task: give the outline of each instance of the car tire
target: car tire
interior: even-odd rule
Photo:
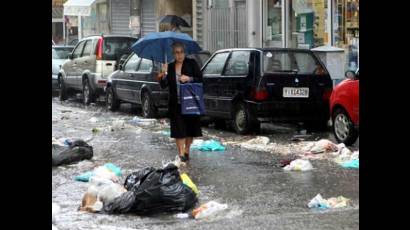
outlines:
[[[63,101],[67,100],[68,96],[67,95],[67,90],[64,82],[61,77],[58,79],[59,89],[59,100],[62,101]]]
[[[107,89],[106,98],[106,106],[108,110],[113,111],[117,111],[120,106],[120,101],[115,94],[114,89],[113,91],[112,87],[108,87]]]
[[[86,77],[83,81],[83,92],[82,90],[83,97],[83,101],[84,105],[88,105],[93,102],[95,102],[95,96],[90,85],[89,79],[87,78]]]
[[[353,123],[345,110],[341,108],[337,108],[333,114],[332,119],[332,127],[334,135],[336,139],[339,143],[343,143],[348,146],[354,144],[357,139],[359,134],[357,130],[355,128],[353,124]]]
[[[254,127],[252,126],[256,124],[255,120],[249,111],[245,103],[241,102],[234,106],[233,120],[232,125],[233,123],[233,127],[236,132],[236,133],[241,134],[241,135],[246,134],[258,127]]]
[[[146,91],[143,92],[141,103],[142,101],[142,116],[146,118],[153,118],[156,116],[157,112],[157,110],[153,103],[151,95]]]

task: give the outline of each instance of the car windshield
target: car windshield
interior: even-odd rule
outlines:
[[[69,54],[72,52],[73,48],[69,47],[61,47],[57,48],[53,48],[52,51],[52,58],[55,59],[67,59]]]
[[[314,57],[311,53],[307,52],[283,51],[265,51],[263,57],[264,68],[264,72],[276,72],[274,73],[283,72],[291,72],[301,74],[314,74],[318,71],[325,72],[325,70],[322,66]]]
[[[138,40],[136,38],[126,37],[105,37],[104,40],[104,47],[103,45],[104,53],[104,59],[107,60],[119,60],[123,54],[127,55],[131,53],[130,47]]]

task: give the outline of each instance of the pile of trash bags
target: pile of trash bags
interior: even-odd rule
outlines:
[[[89,181],[90,185],[83,198],[82,204],[78,210],[93,212],[101,212],[109,214],[115,214],[132,213],[140,215],[146,215],[167,212],[184,212],[193,208],[197,201],[197,196],[198,190],[195,185],[186,174],[180,175],[178,168],[175,164],[170,163],[162,168],[156,169],[152,167],[148,167],[132,173],[127,176],[123,185],[117,183],[109,178],[105,178],[94,175],[90,177]]]
[[[92,158],[93,156],[93,146],[88,145],[86,141],[80,139],[72,141],[67,139],[63,141],[52,138],[52,166],[58,166],[66,164],[69,164]]]

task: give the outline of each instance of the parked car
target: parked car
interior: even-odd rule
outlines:
[[[118,109],[121,103],[125,102],[138,105],[142,105],[142,115],[145,117],[155,117],[157,114],[158,108],[166,108],[168,99],[168,91],[162,89],[156,79],[156,77],[160,69],[161,64],[150,60],[138,57],[134,52],[122,63],[120,65],[119,69],[111,74],[105,90],[106,94],[106,105],[109,110],[114,111]]]
[[[205,51],[206,50],[202,51],[198,52],[200,53],[188,55],[187,57],[195,60],[198,64],[200,68],[204,65],[209,58],[210,58],[211,54],[209,51]]]
[[[60,94],[60,100],[66,100],[70,92],[79,91],[83,93],[83,103],[87,105],[92,102],[98,97],[104,93],[104,88],[107,82],[107,77],[117,68],[120,58],[124,55],[129,55],[131,52],[130,48],[137,40],[136,38],[125,36],[102,36],[92,36],[82,39],[75,47],[73,51],[69,56],[69,60],[63,64],[59,74]]]
[[[297,121],[306,122],[310,127],[318,129],[326,128],[329,117],[329,99],[332,89],[332,81],[326,68],[321,62],[310,50],[275,48],[239,48],[237,49],[227,49],[216,51],[203,67],[204,98],[207,116],[218,121],[232,120],[233,126],[237,133],[244,134],[260,128],[260,123],[268,121]]]
[[[61,67],[63,63],[67,60],[69,55],[72,51],[74,47],[72,46],[53,46],[52,49],[52,89],[57,89],[59,88],[58,79],[58,75]]]
[[[342,142],[348,145],[352,145],[357,139],[359,135],[359,69],[357,69],[356,72],[350,71],[346,72],[346,79],[337,85],[335,87],[330,98],[330,110],[332,117],[332,126],[335,138],[338,142]]]
[[[118,109],[121,103],[125,102],[134,104],[142,107],[142,115],[145,117],[154,117],[157,115],[158,109],[167,109],[168,103],[168,89],[162,89],[157,81],[156,77],[161,68],[161,64],[150,60],[139,57],[134,53],[120,63],[120,69],[112,73],[109,78],[106,89],[106,105],[109,110],[114,111]],[[207,51],[203,51],[194,55],[190,55],[187,57],[196,60],[199,66],[202,66],[202,64],[211,54]]]

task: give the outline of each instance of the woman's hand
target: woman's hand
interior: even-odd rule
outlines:
[[[157,77],[157,81],[161,81],[164,77],[165,76],[165,72],[162,72],[158,73]]]
[[[183,83],[189,82],[191,79],[190,77],[186,75],[183,75],[179,77],[179,81]]]

